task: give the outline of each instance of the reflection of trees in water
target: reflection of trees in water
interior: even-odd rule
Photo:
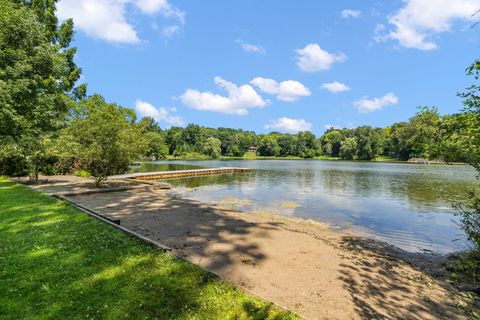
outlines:
[[[132,172],[146,172],[165,171],[186,170],[198,169],[202,169],[206,167],[196,165],[186,164],[180,164],[164,163],[158,164],[160,163],[142,163],[143,164],[139,167],[130,168]]]
[[[356,198],[381,198],[410,206],[412,210],[423,211],[438,211],[440,207],[449,208],[453,202],[465,200],[465,191],[473,187],[473,182],[466,181],[449,170],[462,170],[453,167],[444,172],[442,168],[428,167],[412,170],[413,166],[403,169],[396,167],[391,171],[385,170],[374,171],[370,170],[350,170],[343,168],[335,168],[301,167],[289,166],[284,168],[276,168],[272,170],[256,169],[254,172],[223,175],[216,175],[168,180],[172,185],[193,188],[205,186],[221,186],[234,188],[241,185],[256,188],[260,193],[281,199],[294,199],[302,194],[310,194],[314,197],[321,192],[325,196],[339,194],[347,197]],[[157,170],[163,165],[165,170],[182,169],[191,169],[198,166],[193,166],[188,164],[145,164],[145,168],[151,165]]]
[[[310,168],[299,168],[297,169],[291,168],[283,170],[262,170],[256,171],[257,177],[257,182],[261,184],[261,187],[269,189],[279,188],[280,185],[286,186],[287,192],[295,192],[311,190],[315,187],[315,182],[317,170]],[[280,194],[279,197],[283,197]]]
[[[223,185],[229,185],[249,183],[254,183],[255,177],[255,172],[248,172],[246,173],[239,173],[229,174],[215,175],[196,177],[167,180],[167,182],[171,184],[176,187],[181,186],[189,188],[195,188],[204,186]]]
[[[351,193],[356,197],[368,197],[379,194],[380,190],[384,189],[384,184],[386,182],[381,179],[375,179],[371,172],[365,171],[350,171],[330,169],[321,171],[321,177],[324,185],[324,189],[330,193]]]
[[[381,196],[406,202],[417,210],[429,210],[437,208],[440,204],[444,206],[449,206],[454,202],[465,200],[465,191],[473,186],[473,182],[463,181],[450,179],[446,177],[440,177],[432,173],[404,172],[381,172],[359,171],[329,170],[323,170],[321,174],[324,186],[324,190],[330,193],[335,193],[340,192],[346,194],[350,193],[355,197],[370,197]]]
[[[230,186],[232,185],[247,184],[265,189],[271,189],[276,188],[283,184],[285,184],[293,188],[292,192],[298,191],[298,188],[311,189],[314,185],[316,173],[316,170],[310,169],[303,169],[297,170],[256,170],[252,172],[218,175],[205,176],[167,180],[170,183],[174,186],[183,186],[189,188],[194,188],[204,186],[221,185]]]
[[[389,183],[387,191],[391,197],[405,199],[418,210],[431,210],[436,208],[440,205],[449,207],[454,203],[466,200],[466,192],[474,186],[473,182],[466,181],[462,182],[457,180],[439,179],[434,176],[427,174],[411,174],[406,176],[400,177]]]

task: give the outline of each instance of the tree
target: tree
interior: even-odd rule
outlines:
[[[457,94],[463,99],[464,108],[461,113],[447,118],[442,126],[445,131],[440,148],[445,159],[458,158],[468,163],[476,169],[477,173],[477,179],[480,179],[480,86],[475,83],[467,88],[465,92]],[[460,224],[472,246],[470,250],[464,253],[452,267],[478,289],[480,286],[480,195],[476,189],[469,192],[469,202],[464,205],[456,204],[456,213],[460,219]],[[480,60],[476,60],[467,70],[467,75],[472,75],[476,81],[480,75]]]
[[[356,152],[358,159],[363,160],[370,160],[374,159],[377,155],[381,153],[382,149],[382,139],[378,131],[369,126],[362,126],[355,129],[354,133],[357,145],[357,152]]]
[[[60,158],[74,157],[82,167],[95,177],[95,183],[98,187],[109,175],[125,173],[128,169],[130,163],[136,160],[144,154],[147,148],[147,142],[143,134],[142,128],[136,121],[135,111],[129,109],[106,103],[103,97],[99,95],[94,95],[78,102],[67,127],[63,129],[57,142],[57,147]]]
[[[441,134],[442,120],[436,108],[419,107],[420,111],[407,122],[397,123],[391,127],[389,141],[389,147],[391,154],[401,160],[407,160],[413,157],[420,157],[429,159],[438,157],[439,153],[438,146],[441,141]]]
[[[399,122],[401,123],[396,123],[391,126],[390,137],[389,145],[390,145],[391,155],[400,160],[407,160],[411,157],[412,153],[412,148],[409,142],[411,136],[413,135],[412,128],[408,122]]]
[[[441,118],[436,108],[419,107],[420,111],[408,121],[411,127],[411,136],[408,142],[411,148],[412,156],[416,157],[431,158],[436,158],[436,147],[440,142],[440,136]]]
[[[203,153],[209,156],[213,159],[218,159],[221,155],[221,141],[218,139],[213,137],[209,137],[205,142],[203,146]]]
[[[260,138],[260,140],[257,149],[257,153],[262,156],[278,156],[280,153],[280,148],[275,137],[271,135],[265,135]]]
[[[180,127],[171,127],[166,133],[165,137],[165,141],[167,145],[169,150],[169,154],[174,154],[175,150],[181,146],[182,144],[182,134],[184,129]]]
[[[73,23],[70,19],[59,25],[55,15],[55,1],[21,1],[5,0],[0,2],[0,147],[2,156],[0,162],[8,162],[11,156],[21,161],[19,166],[26,166],[32,180],[38,180],[38,174],[46,154],[45,141],[62,125],[73,97],[77,97],[84,92],[85,87],[75,89],[74,86],[80,75],[80,70],[73,61],[77,49],[69,47],[73,34]],[[14,150],[13,154],[7,152]]]
[[[149,117],[143,117],[139,122],[140,127],[144,133],[144,137],[147,142],[147,149],[145,155],[147,158],[155,160],[159,159],[163,159],[167,157],[169,150],[168,146],[165,142],[164,134],[159,125],[153,118]]]
[[[320,142],[322,146],[322,151],[327,154],[334,157],[338,157],[340,151],[341,143],[344,137],[340,131],[332,128],[329,128],[325,133],[322,137],[321,136]]]
[[[181,136],[181,143],[184,145],[185,151],[192,152],[201,152],[201,149],[206,139],[205,134],[204,128],[198,125],[193,124],[189,124],[183,130]]]
[[[223,155],[232,156],[238,155],[240,152],[239,148],[235,146],[237,146],[237,137],[233,129],[223,128],[219,128],[216,134],[217,138],[221,141],[221,151]]]
[[[299,132],[297,135],[297,153],[300,157],[305,158],[312,158],[316,156],[318,152],[318,147],[315,135],[311,132],[309,131],[305,131],[303,132]]]
[[[151,117],[143,117],[139,122],[142,127],[148,132],[162,133],[162,130],[159,124]]]
[[[345,138],[341,143],[339,154],[339,156],[343,159],[347,160],[351,160],[355,158],[357,153],[357,143],[355,138],[351,137],[347,138]]]
[[[277,139],[278,144],[280,148],[279,156],[293,156],[297,154],[297,148],[298,140],[296,136],[289,134],[283,134],[285,135],[280,135]]]
[[[155,160],[161,159],[165,159],[168,154],[168,147],[165,143],[164,138],[162,133],[148,131],[144,133],[144,137],[147,142],[147,149],[145,155],[147,158]]]
[[[243,156],[248,149],[250,147],[255,145],[256,141],[256,136],[254,132],[250,131],[244,131],[240,129],[237,133],[237,150],[233,150],[233,155],[236,156]]]

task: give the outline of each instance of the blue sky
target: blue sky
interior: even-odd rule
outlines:
[[[75,44],[78,48],[77,61],[83,70],[82,81],[88,83],[89,93],[101,93],[107,100],[136,110],[141,115],[152,115],[164,127],[194,123],[212,127],[232,127],[264,132],[276,130],[290,133],[308,129],[320,135],[327,126],[350,127],[361,125],[384,126],[408,119],[420,105],[437,106],[442,113],[454,113],[462,107],[456,93],[469,85],[473,80],[465,76],[464,70],[474,59],[479,58],[479,28],[469,28],[479,18],[470,16],[480,7],[480,0],[333,1],[255,0],[234,1],[116,0],[61,0],[58,5],[60,18],[72,17],[76,25]]]

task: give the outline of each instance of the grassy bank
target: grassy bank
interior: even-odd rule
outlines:
[[[214,277],[192,264],[177,259],[123,233],[61,202],[0,177],[0,319],[69,319],[73,318],[106,319],[292,319],[294,316],[235,289],[230,285]]]
[[[306,159],[301,157],[293,156],[284,156],[286,157],[278,156],[261,156],[253,154],[246,154],[242,157],[228,156],[223,156],[216,160],[342,160],[338,157],[324,156],[319,156],[314,158],[310,158]],[[188,157],[190,156],[182,157],[174,157],[169,155],[165,160],[213,160],[206,156],[200,156]]]

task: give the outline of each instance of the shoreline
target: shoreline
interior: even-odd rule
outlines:
[[[466,319],[457,306],[465,305],[464,297],[442,278],[442,265],[444,257],[425,254],[411,254],[390,245],[367,239],[343,230],[335,230],[320,222],[272,215],[227,210],[196,201],[168,196],[166,190],[157,190],[151,186],[99,194],[87,194],[68,197],[73,201],[103,215],[120,220],[121,225],[173,249],[174,253],[219,275],[261,297],[283,306],[309,319],[347,319],[378,318],[391,319],[400,318],[411,319],[415,318],[434,319],[441,318]],[[37,185],[30,188],[45,192],[68,187],[66,182],[58,183],[52,181],[45,185]],[[75,178],[78,189],[81,182]]]
[[[205,158],[196,159],[192,158],[173,158],[169,157],[165,159],[153,160],[137,161],[140,163],[154,163],[159,162],[182,161],[256,161],[254,160],[263,161],[271,160],[292,161],[332,161],[364,163],[387,163],[400,164],[423,165],[462,165],[469,166],[469,164],[460,162],[450,162],[432,161],[427,164],[412,162],[405,160],[388,159],[374,160],[359,160],[357,159],[349,160],[338,158],[311,158],[289,157],[278,157],[260,156],[258,157],[247,158],[239,157],[221,157],[217,159]]]

